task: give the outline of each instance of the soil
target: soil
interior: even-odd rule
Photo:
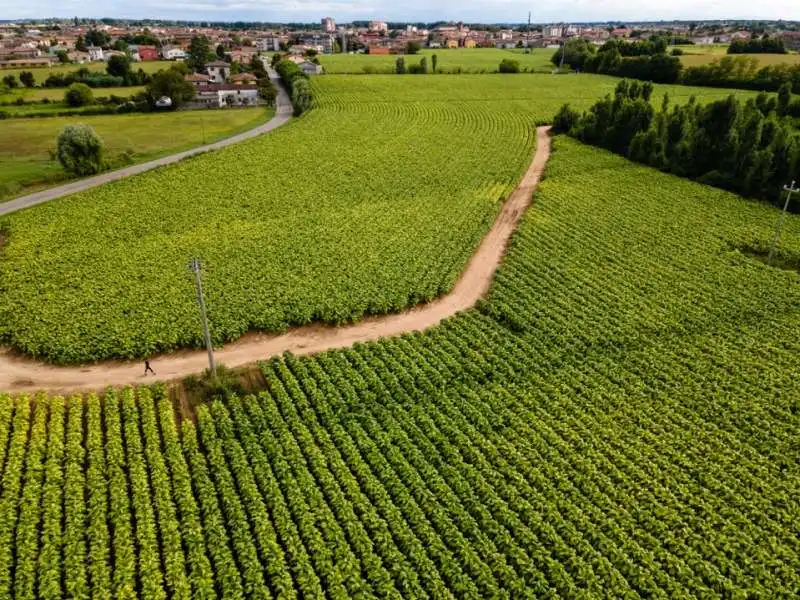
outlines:
[[[519,185],[504,204],[491,229],[483,239],[454,288],[449,294],[432,302],[413,307],[399,313],[365,318],[351,325],[340,327],[313,325],[294,328],[282,334],[251,333],[215,351],[216,361],[233,369],[288,352],[298,355],[306,355],[414,331],[423,331],[456,314],[472,307],[488,292],[494,273],[502,260],[509,240],[529,204],[550,155],[549,127],[538,127],[537,132],[537,148],[531,164]],[[174,381],[203,371],[207,366],[206,351],[180,351],[149,358],[156,375],[144,376],[144,361],[106,361],[88,365],[61,367],[19,356],[5,348],[0,352],[0,389],[14,393],[35,391],[68,392],[83,390],[99,390],[107,386],[139,385],[156,381]]]

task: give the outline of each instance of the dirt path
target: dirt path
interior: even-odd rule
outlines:
[[[222,148],[271,131],[283,125],[291,119],[292,113],[291,100],[277,76],[272,78],[278,90],[275,116],[267,122],[241,133],[210,144],[204,145],[157,159],[101,174],[20,197],[0,204],[0,216],[18,211],[23,209],[95,187],[107,183],[132,176],[152,169],[174,163],[191,156],[205,152]]]
[[[317,325],[294,328],[283,334],[249,334],[215,352],[217,361],[229,367],[238,367],[290,351],[296,355],[310,354],[413,331],[425,330],[460,311],[473,307],[487,292],[494,274],[502,259],[508,242],[531,199],[550,154],[549,127],[540,127],[537,131],[537,149],[531,165],[519,185],[506,202],[492,227],[479,246],[451,293],[433,302],[415,307],[396,314],[364,318],[357,323],[342,327]],[[12,356],[6,349],[0,352],[0,390],[16,392],[41,390],[54,391],[97,390],[109,385],[141,384],[155,379],[169,381],[200,372],[207,367],[206,351],[181,351],[156,357],[150,360],[158,377],[143,378],[143,361],[131,362],[110,361],[86,366],[58,367],[28,359]]]

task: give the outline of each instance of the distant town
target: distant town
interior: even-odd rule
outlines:
[[[52,65],[61,62],[84,63],[109,59],[112,55],[125,53],[135,61],[183,60],[193,37],[204,36],[215,46],[222,46],[233,62],[248,63],[257,53],[291,51],[301,55],[310,49],[320,54],[347,53],[389,54],[404,53],[411,43],[430,48],[529,48],[558,47],[571,38],[582,38],[599,45],[610,39],[633,39],[666,32],[681,43],[704,44],[728,43],[765,35],[781,39],[788,50],[800,50],[800,24],[796,22],[683,22],[574,24],[570,23],[498,25],[456,23],[394,23],[378,20],[340,24],[330,17],[325,17],[317,24],[272,25],[241,23],[184,23],[149,21],[98,20],[82,19],[8,22],[0,22],[0,68],[23,68]]]

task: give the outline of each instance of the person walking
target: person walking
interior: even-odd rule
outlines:
[[[149,359],[145,359],[145,371],[144,375],[146,376],[149,372],[155,375],[155,373],[150,364]]]

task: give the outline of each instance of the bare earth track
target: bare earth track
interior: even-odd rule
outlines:
[[[487,293],[496,270],[502,260],[509,240],[531,200],[550,154],[549,127],[538,127],[536,151],[532,162],[520,183],[503,206],[491,229],[483,239],[454,288],[449,294],[430,303],[417,306],[396,314],[369,317],[351,325],[340,327],[317,325],[294,328],[283,334],[250,334],[214,352],[217,360],[229,367],[238,367],[288,352],[298,355],[311,354],[414,331],[422,331],[461,311],[471,308]],[[139,384],[154,378],[144,379],[142,361],[107,361],[85,366],[60,367],[17,356],[5,349],[0,351],[0,389],[13,392],[97,390],[109,385],[115,386]],[[156,371],[158,380],[171,381],[202,372],[207,366],[206,351],[179,351],[152,358],[151,362]]]

